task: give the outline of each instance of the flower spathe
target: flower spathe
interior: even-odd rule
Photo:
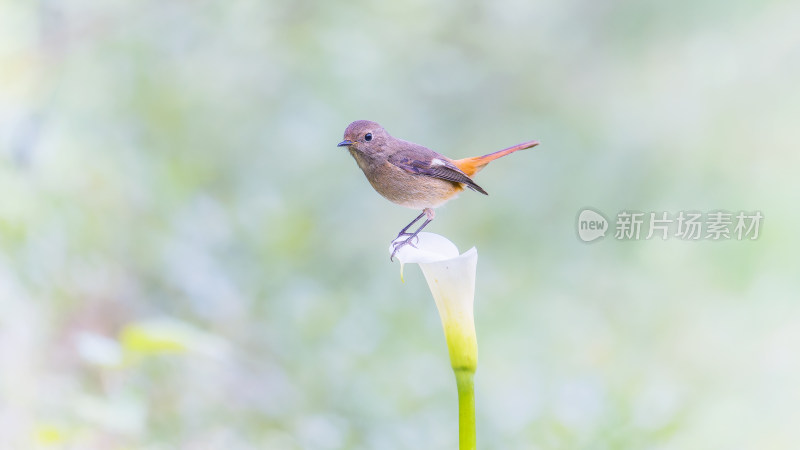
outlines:
[[[473,377],[477,367],[477,341],[473,312],[477,259],[477,251],[474,247],[463,254],[459,254],[457,247],[447,239],[437,234],[423,232],[418,235],[419,239],[415,246],[405,245],[396,254],[401,264],[401,279],[405,263],[417,263],[422,270],[440,315],[448,347],[451,364],[456,376],[459,399],[459,411],[460,449],[475,449],[474,387]],[[390,253],[395,249],[390,245]]]

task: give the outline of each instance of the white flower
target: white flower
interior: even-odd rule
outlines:
[[[437,234],[423,232],[418,235],[419,240],[414,242],[416,247],[404,245],[396,254],[401,264],[401,278],[403,265],[407,263],[417,263],[421,267],[438,309],[444,330],[453,369],[457,372],[462,371],[474,373],[477,365],[477,341],[474,323],[473,305],[477,262],[477,251],[474,247],[460,255],[457,248],[451,241]],[[395,249],[392,243],[389,252]]]

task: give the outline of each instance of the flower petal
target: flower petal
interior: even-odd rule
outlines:
[[[453,243],[443,236],[433,233],[421,232],[413,242],[413,246],[410,244],[403,245],[395,255],[398,259],[401,265],[401,280],[403,277],[403,268],[406,263],[427,263],[445,260],[458,257],[459,253],[457,247]],[[390,243],[389,250],[390,255],[394,251],[395,243],[403,241],[407,237],[401,237]]]
[[[403,264],[408,263],[418,263],[421,269],[433,296],[442,321],[449,350],[451,362],[454,369],[474,372],[477,364],[477,340],[475,331],[473,310],[477,257],[477,251],[474,247],[460,256],[456,246],[450,241],[442,236],[432,233],[419,233],[419,242],[415,242],[415,247],[404,245],[396,254],[401,264],[401,279],[403,275]]]

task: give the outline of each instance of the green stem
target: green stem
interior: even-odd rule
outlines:
[[[474,389],[474,372],[463,369],[454,369],[456,378],[458,395],[459,411],[459,450],[476,450],[475,412]]]

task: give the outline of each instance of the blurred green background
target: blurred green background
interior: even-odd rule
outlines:
[[[567,2],[416,0],[404,2],[0,1],[0,448],[163,449],[452,449],[457,444],[456,391],[438,315],[420,272],[409,266],[402,284],[398,264],[388,262],[388,241],[418,213],[393,205],[375,193],[339,142],[349,121],[377,120],[392,134],[457,158],[482,154],[531,139],[543,145],[493,163],[475,179],[491,196],[467,192],[441,209],[429,230],[480,252],[475,313],[481,355],[476,380],[479,447],[489,449],[793,449],[800,447],[800,287],[797,252],[800,91],[800,3],[787,1]],[[651,240],[581,242],[576,235],[576,214],[591,206],[613,221],[618,211],[761,211],[764,218],[758,240]]]

